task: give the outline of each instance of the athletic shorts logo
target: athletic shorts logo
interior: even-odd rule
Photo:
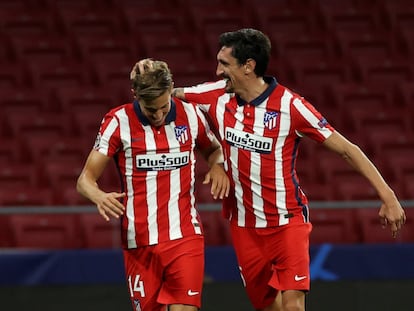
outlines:
[[[138,170],[147,171],[153,171],[174,170],[184,166],[189,163],[189,153],[188,151],[182,152],[162,154],[154,154],[136,155],[136,166]]]
[[[298,281],[296,282],[303,280],[307,278],[307,276],[301,276],[295,275],[294,279],[296,280],[294,281]]]
[[[188,295],[189,296],[194,296],[199,294],[199,292],[197,291],[192,291],[190,288],[190,291],[189,289],[187,293]]]
[[[225,132],[225,136],[227,143],[235,147],[246,150],[259,153],[267,154],[271,152],[272,148],[273,142],[272,138],[267,137],[263,137],[250,133],[245,132],[228,127],[226,127]]]
[[[140,300],[138,299],[134,299],[135,311],[142,311],[140,303]]]

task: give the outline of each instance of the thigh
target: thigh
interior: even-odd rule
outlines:
[[[273,303],[274,299],[276,298],[277,290],[268,284],[272,277],[272,265],[266,253],[266,242],[257,233],[257,229],[253,228],[244,228],[232,224],[231,227],[233,240],[233,244],[236,254],[239,266],[241,277],[247,293],[248,297],[255,309],[261,309]]]
[[[165,267],[164,276],[164,280],[158,298],[158,302],[169,305],[176,304],[194,306],[200,309],[201,305],[202,290],[204,274],[204,240],[202,236],[194,236],[172,241],[159,249],[162,262]]]
[[[310,287],[310,268],[309,245],[309,237],[312,227],[310,223],[304,223],[300,224],[290,224],[279,228],[277,232],[268,237],[268,253],[273,253],[272,266],[273,274],[269,284],[273,287],[283,291],[289,290],[308,291]]]
[[[146,246],[135,249],[127,250],[123,251],[126,276],[132,306],[134,310],[140,310],[144,311],[149,310],[165,310],[165,306],[157,302],[158,296],[162,283],[162,277],[163,269],[160,262],[155,255],[155,246]]]

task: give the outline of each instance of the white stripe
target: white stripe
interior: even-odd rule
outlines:
[[[254,209],[253,209],[255,216],[255,228],[262,228],[266,227],[267,223],[264,211],[264,203],[262,195],[261,168],[261,154],[257,152],[251,152],[250,169],[250,175],[252,194],[252,202]],[[259,135],[263,137],[264,129],[263,119],[264,120],[265,109],[257,107],[255,109],[254,134]],[[268,98],[264,102],[259,105],[266,105]]]
[[[178,202],[179,198],[179,194],[181,190],[180,169],[170,170],[170,198],[168,202],[169,231],[169,238],[172,240],[177,239],[182,237],[182,234],[180,226],[180,211]],[[180,144],[176,138],[174,129],[176,124],[172,121],[170,124],[165,126],[167,141],[170,143],[169,148],[169,153],[175,150],[179,151]]]
[[[158,188],[156,183],[158,172],[156,171],[147,171],[146,182],[146,192],[147,210],[148,214],[147,219],[148,224],[149,244],[152,245],[158,243],[158,233],[157,212],[158,208],[157,201],[157,192]],[[147,152],[147,154],[155,154],[156,147],[155,138],[151,126],[142,126],[145,132],[145,136],[146,150],[152,150]]]
[[[310,123],[313,128],[317,129],[320,134],[325,137],[325,139],[329,137],[332,133],[332,131],[326,127],[322,128],[317,124],[321,121],[303,104],[303,103],[300,99],[296,98],[293,102],[293,104],[302,116]]]
[[[232,173],[233,179],[235,183],[235,193],[237,206],[238,216],[238,225],[244,228],[245,224],[245,218],[246,212],[245,208],[243,204],[243,191],[239,180],[238,171],[238,154],[239,148],[232,146],[230,146],[230,154],[229,156],[231,161],[232,169]],[[234,128],[243,131],[243,123],[242,123],[244,119],[243,106],[238,106],[235,114],[235,118],[238,122],[235,124]]]
[[[292,98],[292,94],[285,91],[281,99],[281,110],[279,122],[280,122],[278,140],[277,138],[275,149],[275,160],[276,182],[276,187],[277,191],[276,196],[276,205],[278,209],[279,219],[279,225],[284,225],[288,223],[289,219],[284,217],[285,214],[287,214],[286,199],[286,192],[283,173],[283,147],[285,143],[286,138],[289,132],[291,124],[290,115],[290,102]]]
[[[124,144],[125,157],[126,161],[125,166],[125,172],[127,195],[128,199],[126,209],[126,216],[128,220],[128,224],[127,237],[128,248],[133,248],[137,247],[136,240],[135,224],[134,203],[134,190],[132,181],[133,167],[133,161],[131,151],[131,142],[129,122],[125,109],[121,109],[115,113],[119,120],[120,136],[121,140]]]
[[[226,105],[230,100],[230,95],[228,94],[224,94],[218,98],[218,104],[217,104],[215,113],[216,115],[216,119],[218,123],[219,136],[221,137],[225,137],[224,126],[225,104]]]
[[[109,149],[109,141],[113,134],[117,128],[118,127],[118,123],[116,119],[114,118],[113,118],[108,125],[104,132],[102,133],[99,145],[99,149],[98,150],[99,152],[105,155],[108,155]]]

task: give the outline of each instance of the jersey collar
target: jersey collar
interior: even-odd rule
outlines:
[[[143,125],[146,126],[150,125],[150,123],[143,113],[137,100],[134,100],[133,104],[134,110],[138,118]],[[165,124],[168,124],[176,120],[176,105],[173,99],[170,100],[171,107],[169,112],[165,120]]]
[[[273,92],[277,85],[277,82],[275,78],[270,76],[264,76],[263,78],[265,82],[269,85],[267,89],[260,95],[249,103],[252,105],[257,106],[265,100]],[[242,106],[246,104],[246,101],[245,101],[236,94],[236,96],[237,102],[239,106]]]

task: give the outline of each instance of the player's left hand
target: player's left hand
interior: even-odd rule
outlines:
[[[222,164],[214,164],[207,173],[203,182],[203,184],[207,184],[211,182],[211,193],[214,199],[220,198],[221,199],[229,195],[230,187],[230,181],[224,169]]]
[[[382,203],[379,213],[380,221],[384,228],[388,226],[390,227],[393,238],[396,238],[399,232],[402,228],[406,221],[406,216],[404,211],[397,199],[395,198],[390,202]]]

